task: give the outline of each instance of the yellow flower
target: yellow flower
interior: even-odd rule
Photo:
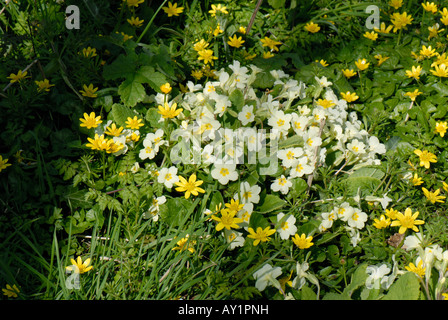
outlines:
[[[413,78],[417,80],[421,77],[420,76],[422,70],[421,66],[416,66],[418,67],[412,66],[411,70],[406,70],[406,76],[410,78]]]
[[[434,66],[435,70],[430,70],[431,73],[436,76],[441,77],[448,77],[448,67],[444,64],[443,63],[439,65]]]
[[[117,128],[116,124],[114,123],[112,123],[111,126],[106,127],[106,129],[105,134],[116,137],[120,136],[124,128],[122,127]]]
[[[443,54],[436,53],[437,57],[433,63],[432,62],[431,67],[433,67],[442,64],[448,65],[448,61],[447,54],[445,51]]]
[[[397,10],[398,9],[403,5],[403,0],[390,0],[388,4],[392,7]]]
[[[11,297],[16,298],[18,297],[18,293],[20,293],[20,291],[16,285],[15,284],[11,287],[8,283],[6,286],[7,287],[2,289],[3,293],[3,295],[5,295],[10,298]]]
[[[263,47],[268,47],[272,50],[276,51],[280,51],[279,50],[277,46],[282,44],[281,42],[273,40],[268,37],[264,37],[264,39],[260,39],[261,42]]]
[[[192,253],[196,252],[195,251],[194,246],[196,243],[196,241],[194,240],[190,240],[189,242],[189,236],[187,233],[186,237],[183,238],[176,243],[177,245],[177,246],[172,248],[172,250],[178,250],[180,251],[187,250]]]
[[[229,37],[229,41],[227,43],[232,47],[238,48],[242,46],[242,45],[245,41],[244,40],[243,41],[241,36],[237,37],[236,33],[233,37]]]
[[[364,37],[369,39],[373,41],[376,41],[378,37],[378,34],[377,33],[373,31],[369,32],[366,31],[363,35]]]
[[[419,156],[420,160],[420,166],[424,166],[427,170],[428,169],[430,168],[430,163],[437,163],[437,156],[432,153],[426,150],[422,151],[418,149],[417,149],[413,151],[415,152],[414,153]]]
[[[177,3],[174,3],[174,5],[170,2],[168,2],[168,7],[161,7],[168,16],[169,17],[175,16],[179,16],[179,14],[183,12],[184,8],[185,7],[177,7]]]
[[[329,65],[326,61],[327,60],[320,59],[322,60],[316,60],[315,62],[320,64],[321,66],[326,67]]]
[[[440,190],[440,189],[435,190],[437,191],[431,192],[427,190],[427,189],[423,187],[422,190],[427,200],[434,204],[437,202],[444,203],[443,199],[447,198],[444,196],[439,196]]]
[[[221,218],[218,217],[214,215],[212,215],[212,219],[219,222],[216,226],[216,230],[219,231],[223,229],[231,230],[231,228],[237,229],[241,227],[237,224],[242,222],[244,221],[240,218],[236,218],[237,211],[232,210],[228,209],[221,209]]]
[[[174,189],[179,192],[185,192],[185,198],[188,199],[192,193],[194,196],[198,196],[198,192],[205,193],[205,190],[199,187],[199,186],[203,184],[203,181],[201,180],[196,181],[196,174],[192,174],[189,178],[188,182],[184,177],[180,176],[179,177],[180,181],[175,183],[178,187]]]
[[[172,91],[172,88],[169,83],[166,83],[160,86],[160,90],[163,92],[161,93],[168,94]]]
[[[88,97],[93,98],[97,97],[97,94],[95,93],[98,89],[98,87],[94,88],[93,85],[94,84],[89,84],[89,86],[86,86],[84,83],[83,88],[85,90],[81,90],[79,91],[83,94],[81,95]]]
[[[182,108],[176,109],[177,107],[177,103],[172,103],[171,108],[167,102],[165,102],[163,108],[160,104],[158,107],[159,110],[158,113],[161,114],[163,119],[171,119],[177,117],[183,110]]]
[[[9,77],[6,78],[11,79],[10,82],[10,83],[19,82],[24,79],[27,78],[29,78],[30,77],[25,75],[27,75],[27,71],[23,72],[21,71],[23,70],[19,70],[17,74],[15,74],[11,73]]]
[[[360,97],[358,96],[357,96],[355,92],[351,93],[349,92],[351,91],[347,91],[346,93],[341,92],[341,95],[343,99],[350,103],[351,102],[355,101]]]
[[[209,62],[212,66],[213,64],[213,60],[219,59],[217,57],[213,56],[213,50],[207,49],[205,49],[200,51],[199,50],[198,55],[199,55],[198,60],[203,60],[204,64],[208,64]]]
[[[144,0],[122,0],[127,3],[128,7],[138,7],[138,5],[144,3]]]
[[[312,242],[313,238],[312,236],[305,237],[307,236],[303,233],[300,237],[298,234],[295,234],[292,238],[293,243],[300,249],[306,249],[311,247],[314,243]]]
[[[343,69],[342,71],[343,75],[347,78],[350,78],[354,76],[355,74],[356,76],[356,71],[355,73],[353,69]]]
[[[447,192],[448,192],[448,184],[446,182],[442,182],[444,191]]]
[[[96,49],[97,48],[91,48],[90,46],[86,48],[83,48],[82,51],[82,55],[86,58],[92,58],[96,56],[97,56]]]
[[[212,10],[209,10],[209,12],[213,18],[218,12],[220,12],[224,14],[228,14],[227,8],[226,7],[221,5],[221,4],[216,5],[212,4],[212,6],[211,4]]]
[[[209,45],[210,44],[203,39],[201,39],[201,40],[197,42],[193,45],[193,49],[198,52],[203,50],[207,48]]]
[[[419,53],[423,56],[429,58],[435,55],[436,55],[435,50],[431,46],[425,47],[427,46],[423,45]]]
[[[378,62],[377,66],[381,66],[385,61],[389,59],[390,58],[386,56],[384,57],[380,54],[378,54],[373,57],[375,58],[379,61]]]
[[[238,200],[231,199],[231,201],[230,203],[226,203],[225,206],[226,208],[227,206],[228,210],[233,211],[236,213],[240,211],[244,206],[244,204],[240,204]]]
[[[274,57],[274,54],[272,52],[268,51],[269,52],[263,52],[263,57],[264,59],[268,59]]]
[[[246,28],[244,26],[240,26],[238,30],[239,33],[246,34]]]
[[[391,21],[394,26],[393,33],[394,31],[394,33],[404,28],[409,24],[411,24],[413,19],[411,15],[409,15],[405,12],[404,12],[401,14],[396,12],[392,14]]]
[[[392,208],[391,209],[387,209],[385,210],[386,216],[393,220],[395,220],[399,211]]]
[[[144,20],[140,20],[139,17],[131,17],[131,19],[127,19],[127,22],[132,26],[137,27],[141,27],[144,22]]]
[[[419,214],[419,212],[414,212],[416,213],[412,214],[412,210],[409,208],[407,208],[404,214],[399,212],[395,215],[397,220],[392,221],[391,225],[392,227],[397,226],[399,226],[399,233],[403,234],[404,233],[405,233],[407,229],[411,229],[416,232],[420,231],[419,230],[416,225],[420,225],[424,224],[424,220],[416,220]]]
[[[140,122],[144,121],[142,119],[138,119],[137,116],[133,116],[135,117],[133,118],[128,117],[126,122],[126,127],[134,130],[138,130],[140,127],[144,126],[144,124]]]
[[[313,22],[310,22],[306,24],[304,28],[307,31],[311,33],[315,33],[319,32],[321,28],[320,29],[319,25]]]
[[[5,169],[9,166],[11,166],[11,164],[7,163],[8,161],[8,159],[3,159],[3,158],[0,154],[0,172]]]
[[[448,128],[447,123],[448,122],[437,122],[435,126],[435,133],[439,133],[441,137],[445,137],[444,136]]]
[[[381,214],[380,219],[374,219],[374,221],[373,226],[377,228],[378,229],[383,229],[388,227],[391,223],[391,222],[390,218],[385,218],[385,216]]]
[[[430,12],[434,14],[437,13],[438,9],[436,4],[433,3],[435,2],[431,2],[431,4],[428,0],[426,3],[422,3],[422,7],[428,12]]]
[[[413,101],[415,101],[417,96],[423,93],[421,92],[417,89],[416,89],[412,92],[408,92],[403,95],[410,97],[409,98]]]
[[[82,262],[82,258],[79,256],[78,255],[77,260],[71,259],[72,266],[68,266],[67,265],[66,270],[70,271],[74,271],[76,273],[82,274],[87,272],[91,270],[94,267],[90,266],[89,266],[91,259],[89,258],[84,261],[86,262]]]
[[[444,31],[446,29],[440,29],[439,24],[436,24],[431,27],[428,27],[428,29],[430,33],[428,37],[428,41],[429,40],[438,36],[439,33]]]
[[[86,139],[90,142],[86,144],[86,147],[88,147],[92,149],[92,150],[96,150],[100,151],[107,150],[110,148],[110,141],[113,141],[111,140],[105,139],[104,135],[98,136],[100,135],[96,134],[95,135],[93,139],[89,137]]]
[[[389,34],[393,27],[393,25],[390,25],[386,27],[386,25],[383,21],[380,25],[380,29],[376,28],[374,28],[374,32],[375,31],[380,33]]]
[[[316,102],[317,105],[321,106],[326,109],[335,105],[336,105],[333,101],[325,99],[318,99]]]
[[[203,76],[203,72],[200,70],[192,70],[191,74],[195,79],[200,80]]]
[[[424,277],[426,272],[426,268],[424,267],[423,266],[423,260],[420,260],[417,266],[416,266],[412,263],[409,264],[409,266],[405,266],[405,269],[416,274],[420,277]]]
[[[38,92],[42,92],[43,91],[48,92],[50,91],[50,87],[55,86],[52,84],[50,84],[48,79],[45,79],[41,81],[35,81],[38,87],[37,90]]]
[[[423,184],[423,181],[421,177],[419,177],[417,173],[414,173],[413,179],[412,177],[410,180],[410,182],[415,186],[417,186]]]
[[[212,30],[211,34],[212,32],[214,36],[217,37],[219,34],[224,32],[221,28],[219,22],[214,30]]]
[[[81,123],[80,126],[82,127],[86,127],[87,129],[96,128],[101,122],[102,124],[101,116],[96,116],[94,112],[91,112],[90,115],[86,113],[84,113],[84,118],[81,118],[79,119]]]
[[[361,71],[366,70],[369,66],[370,62],[369,64],[366,59],[358,59],[355,63],[356,67]]]
[[[253,244],[255,246],[256,246],[261,242],[265,242],[270,241],[270,236],[276,232],[276,230],[269,227],[269,226],[264,229],[260,227],[256,228],[256,233],[253,228],[249,227],[247,232],[251,233],[246,237],[253,239],[254,239]]]

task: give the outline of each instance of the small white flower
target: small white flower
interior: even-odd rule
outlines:
[[[173,166],[169,167],[171,168],[163,168],[159,171],[158,180],[159,183],[163,183],[167,188],[172,188],[173,184],[179,181],[179,177],[177,175],[177,168]]]
[[[272,116],[269,118],[268,123],[271,127],[280,131],[281,132],[287,132],[290,128],[290,123],[292,118],[292,114],[285,114],[282,110],[278,110],[273,112]]]
[[[295,148],[291,148],[283,149],[277,152],[277,154],[278,158],[282,160],[282,165],[288,168],[292,167],[297,161],[297,158],[303,155],[303,151],[302,148],[297,147]]]
[[[225,185],[230,181],[234,181],[238,179],[238,174],[236,170],[236,164],[215,164],[214,169],[212,169],[211,174],[213,178],[218,180],[220,184]]]
[[[297,227],[295,226],[296,218],[292,215],[288,215],[288,216],[284,218],[285,214],[281,212],[277,214],[277,222],[278,222],[282,221],[277,231],[280,235],[281,239],[286,240],[297,232]]]
[[[313,173],[314,169],[314,167],[308,164],[308,158],[306,157],[302,157],[298,159],[297,159],[292,165],[290,173],[290,177],[293,178],[298,177],[302,177],[303,175],[307,175]]]
[[[250,218],[253,211],[253,207],[254,207],[253,203],[247,202],[249,203],[244,203],[243,208],[237,213],[237,217],[242,219],[244,221],[239,224],[239,225],[245,229],[247,230],[249,225]]]
[[[283,174],[282,176],[274,180],[274,181],[271,185],[271,189],[274,191],[279,191],[283,194],[287,194],[289,192],[289,188],[292,186],[292,182],[287,179]]]
[[[337,218],[337,213],[333,210],[331,211],[322,213],[322,219],[323,219],[319,227],[319,229],[320,231],[324,231],[332,227],[333,223]]]
[[[324,76],[321,78],[317,78],[319,77],[315,76],[315,79],[319,84],[322,88],[324,88],[332,85],[333,83],[329,81],[326,80],[328,79]]]
[[[253,122],[254,120],[253,105],[247,105],[243,106],[242,110],[238,115],[238,120],[240,120],[243,126],[247,125],[249,123]]]
[[[130,170],[131,170],[132,173],[137,173],[140,167],[138,162],[135,162],[133,166],[132,166]]]
[[[152,218],[154,222],[158,221],[159,217],[158,212],[159,214],[159,206],[165,203],[166,202],[166,198],[165,196],[161,196],[161,197],[154,198],[152,203],[150,207],[146,213],[144,214],[144,218],[149,219],[147,218]]]
[[[352,141],[347,144],[347,149],[356,155],[363,154],[365,153],[365,144],[362,142],[356,139],[353,139]]]
[[[422,248],[421,246],[423,239],[422,234],[419,232],[408,236],[404,239],[403,248],[404,248],[408,251],[414,249]]]
[[[280,267],[276,267],[274,268],[269,264],[265,264],[262,268],[256,271],[253,275],[256,280],[257,280],[255,286],[259,291],[263,291],[266,287],[268,285],[272,285],[280,289],[281,288],[280,284],[276,278],[281,275],[282,272]]]
[[[388,281],[386,277],[386,279],[383,278],[392,270],[385,264],[380,265],[382,266],[369,266],[366,268],[366,272],[369,276],[367,277],[366,282],[365,284],[367,289],[379,289],[381,284],[384,286],[385,282],[384,280]]]
[[[234,200],[238,200],[242,203],[258,203],[260,198],[259,195],[261,191],[261,187],[257,186],[256,184],[252,186],[246,181],[245,181],[240,184],[240,191],[239,195],[235,193]]]
[[[353,207],[352,214],[347,217],[347,222],[349,226],[355,228],[360,229],[364,228],[366,222],[368,217],[366,216],[368,215],[360,210],[361,209],[354,208]]]
[[[232,250],[237,247],[241,247],[244,245],[245,239],[242,235],[244,233],[233,230],[230,230],[224,229],[224,235],[227,242],[228,243],[230,243],[230,250]]]

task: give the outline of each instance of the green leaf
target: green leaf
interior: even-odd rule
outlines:
[[[301,288],[301,300],[315,300],[317,299],[317,295],[316,294],[312,289],[305,285]]]
[[[116,60],[109,65],[105,65],[103,69],[103,77],[107,80],[113,80],[121,78],[125,78],[132,77],[135,71],[136,60],[128,56],[120,55]]]
[[[359,189],[368,191],[372,191],[381,183],[380,179],[384,176],[384,172],[376,168],[369,167],[365,167],[356,171],[352,174],[345,180],[343,182],[348,190],[348,194],[353,195],[357,194],[358,190]]]
[[[232,103],[237,109],[237,111],[241,111],[244,105],[244,97],[243,92],[239,89],[234,89],[229,96],[229,98]]]
[[[271,88],[274,84],[275,80],[273,76],[268,72],[259,72],[261,73],[257,73],[256,77],[252,85],[254,88],[258,88],[262,89]]]
[[[163,126],[163,122],[159,122],[161,116],[156,108],[150,108],[147,112],[145,118],[145,120],[149,122],[152,128],[160,128]]]
[[[285,1],[287,0],[268,0],[268,2],[274,9],[278,9],[284,7],[285,5]]]
[[[383,298],[382,300],[417,300],[420,294],[420,285],[416,275],[411,272],[407,272],[398,279],[390,288],[387,294]]]
[[[113,104],[112,106],[110,115],[111,115],[113,119],[112,120],[118,125],[116,126],[121,126],[125,127],[126,125],[125,121],[126,122],[128,117],[134,117],[134,114],[130,108],[126,106],[119,104]]]
[[[138,102],[142,102],[146,94],[143,85],[139,82],[127,79],[119,86],[118,92],[121,98],[121,101],[127,106],[134,107]]]
[[[146,83],[150,85],[153,89],[159,92],[160,92],[160,86],[168,82],[167,81],[166,77],[161,73],[155,71],[153,67],[149,66],[143,66],[138,70],[137,71],[134,80],[140,83]]]
[[[190,208],[192,204],[191,200],[189,200],[182,198],[174,198],[167,200],[165,204],[160,205],[160,209],[159,213],[162,220],[169,225],[174,226],[180,226],[188,213]]]
[[[286,201],[282,200],[282,199],[275,195],[271,195],[267,194],[264,200],[264,201],[257,211],[261,213],[267,213],[282,208],[286,203]]]

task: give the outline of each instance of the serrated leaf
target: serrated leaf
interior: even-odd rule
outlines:
[[[118,125],[116,126],[121,126],[125,127],[126,125],[125,121],[126,122],[128,117],[134,117],[134,114],[130,108],[126,106],[119,104],[113,104],[111,109],[111,113],[110,113],[113,119],[113,121]]]
[[[167,81],[166,77],[162,73],[155,71],[153,67],[149,66],[143,66],[135,73],[135,77],[134,80],[140,83],[146,83],[150,85],[153,89],[159,92],[160,92],[160,86],[166,83]]]
[[[121,98],[121,100],[126,106],[133,107],[139,102],[143,101],[146,94],[144,88],[142,84],[136,81],[130,79],[126,79],[125,81],[121,83],[118,89],[118,92]]]

